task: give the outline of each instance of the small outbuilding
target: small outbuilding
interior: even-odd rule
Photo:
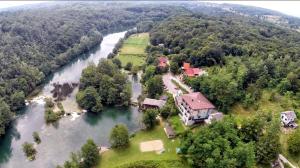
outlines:
[[[223,113],[219,112],[215,112],[217,113],[213,113],[209,115],[208,119],[205,120],[205,123],[210,124],[215,121],[219,121],[223,119],[224,116]]]
[[[165,128],[164,126],[164,130],[168,138],[171,139],[176,137],[176,134],[172,127],[171,127],[169,123],[166,123]]]
[[[294,111],[284,111],[286,112],[281,112],[281,117],[280,115],[281,122],[285,127],[289,127],[296,128],[299,126],[296,123],[297,116],[296,115]]]
[[[160,109],[165,105],[166,101],[162,100],[153,99],[147,98],[146,97],[142,104],[142,108],[144,109],[153,108]]]

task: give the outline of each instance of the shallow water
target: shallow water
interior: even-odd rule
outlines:
[[[6,134],[0,142],[0,168],[52,168],[62,163],[69,158],[70,152],[74,152],[78,151],[88,138],[92,138],[98,145],[109,146],[108,138],[111,129],[115,124],[122,123],[127,125],[129,130],[132,132],[140,128],[139,118],[140,116],[136,107],[122,108],[107,108],[99,115],[85,113],[79,116],[68,116],[61,119],[57,124],[49,125],[45,124],[44,117],[44,102],[40,99],[31,103],[20,113],[15,121],[11,125]],[[73,61],[59,70],[50,77],[46,83],[40,95],[49,97],[53,88],[52,84],[57,82],[62,83],[75,83],[79,82],[80,77],[82,70],[91,63],[98,63],[100,58],[106,58],[120,38],[124,37],[125,32],[121,32],[105,36],[100,46],[94,52],[88,53]],[[22,144],[26,141],[33,142],[32,134],[35,130],[38,132],[42,140],[41,144],[36,146],[37,151],[36,160],[32,161],[27,160],[22,150]],[[79,112],[75,100],[75,96],[78,89],[75,89],[67,98],[63,103],[64,107],[67,112]],[[129,76],[132,83],[133,97],[135,100],[141,91],[141,87],[139,81],[140,78]]]

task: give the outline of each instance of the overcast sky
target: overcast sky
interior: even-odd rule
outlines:
[[[236,4],[249,5],[254,6],[261,7],[274,10],[290,15],[300,17],[300,1],[210,1],[208,2],[221,3],[232,3]],[[42,3],[42,1],[0,1],[0,8],[4,8],[22,5],[27,4],[31,4]]]

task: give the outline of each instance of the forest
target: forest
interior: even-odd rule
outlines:
[[[239,15],[226,15],[217,17],[198,14],[188,14],[172,17],[165,21],[154,26],[150,33],[150,40],[152,45],[146,49],[153,55],[165,54],[172,60],[171,69],[175,67],[181,67],[184,60],[191,63],[195,67],[208,67],[210,75],[196,78],[186,78],[185,80],[194,90],[203,92],[221,111],[228,112],[233,104],[240,102],[246,107],[254,104],[260,97],[262,90],[266,88],[274,89],[279,93],[283,95],[288,94],[299,99],[300,77],[300,46],[300,37],[299,33],[288,29],[284,29],[276,25],[256,19]],[[162,43],[164,47],[158,46]]]
[[[108,33],[125,30],[141,25],[140,28],[146,28],[154,22],[162,20],[177,10],[166,5],[136,5],[128,4],[117,5],[113,3],[108,3],[101,5],[95,1],[90,3],[81,3],[57,4],[38,8],[10,11],[2,11],[0,14],[0,94],[1,108],[5,109],[0,111],[0,135],[5,134],[5,127],[13,117],[15,111],[21,109],[25,104],[24,100],[37,86],[43,83],[47,76],[56,70],[81,54],[88,51],[102,41],[102,37]]]
[[[131,86],[128,80],[128,76],[120,71],[117,65],[110,60],[104,60],[104,59],[99,62],[98,66],[91,65],[84,70],[81,77],[80,82],[80,90],[77,94],[76,98],[79,105],[83,108],[91,112],[97,113],[102,111],[104,105],[117,105],[128,106],[130,105],[131,91]]]

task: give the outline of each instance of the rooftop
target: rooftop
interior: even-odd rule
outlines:
[[[192,92],[194,93],[184,94],[181,96],[184,101],[190,106],[190,108],[194,110],[207,109],[215,108],[215,107],[202,93],[198,92]]]
[[[281,114],[284,114],[287,118],[292,119],[298,118],[297,117],[294,111],[284,111],[286,112],[281,112]]]
[[[166,102],[167,101],[154,99],[147,98],[143,101],[143,105],[156,106],[160,108],[163,107]]]

